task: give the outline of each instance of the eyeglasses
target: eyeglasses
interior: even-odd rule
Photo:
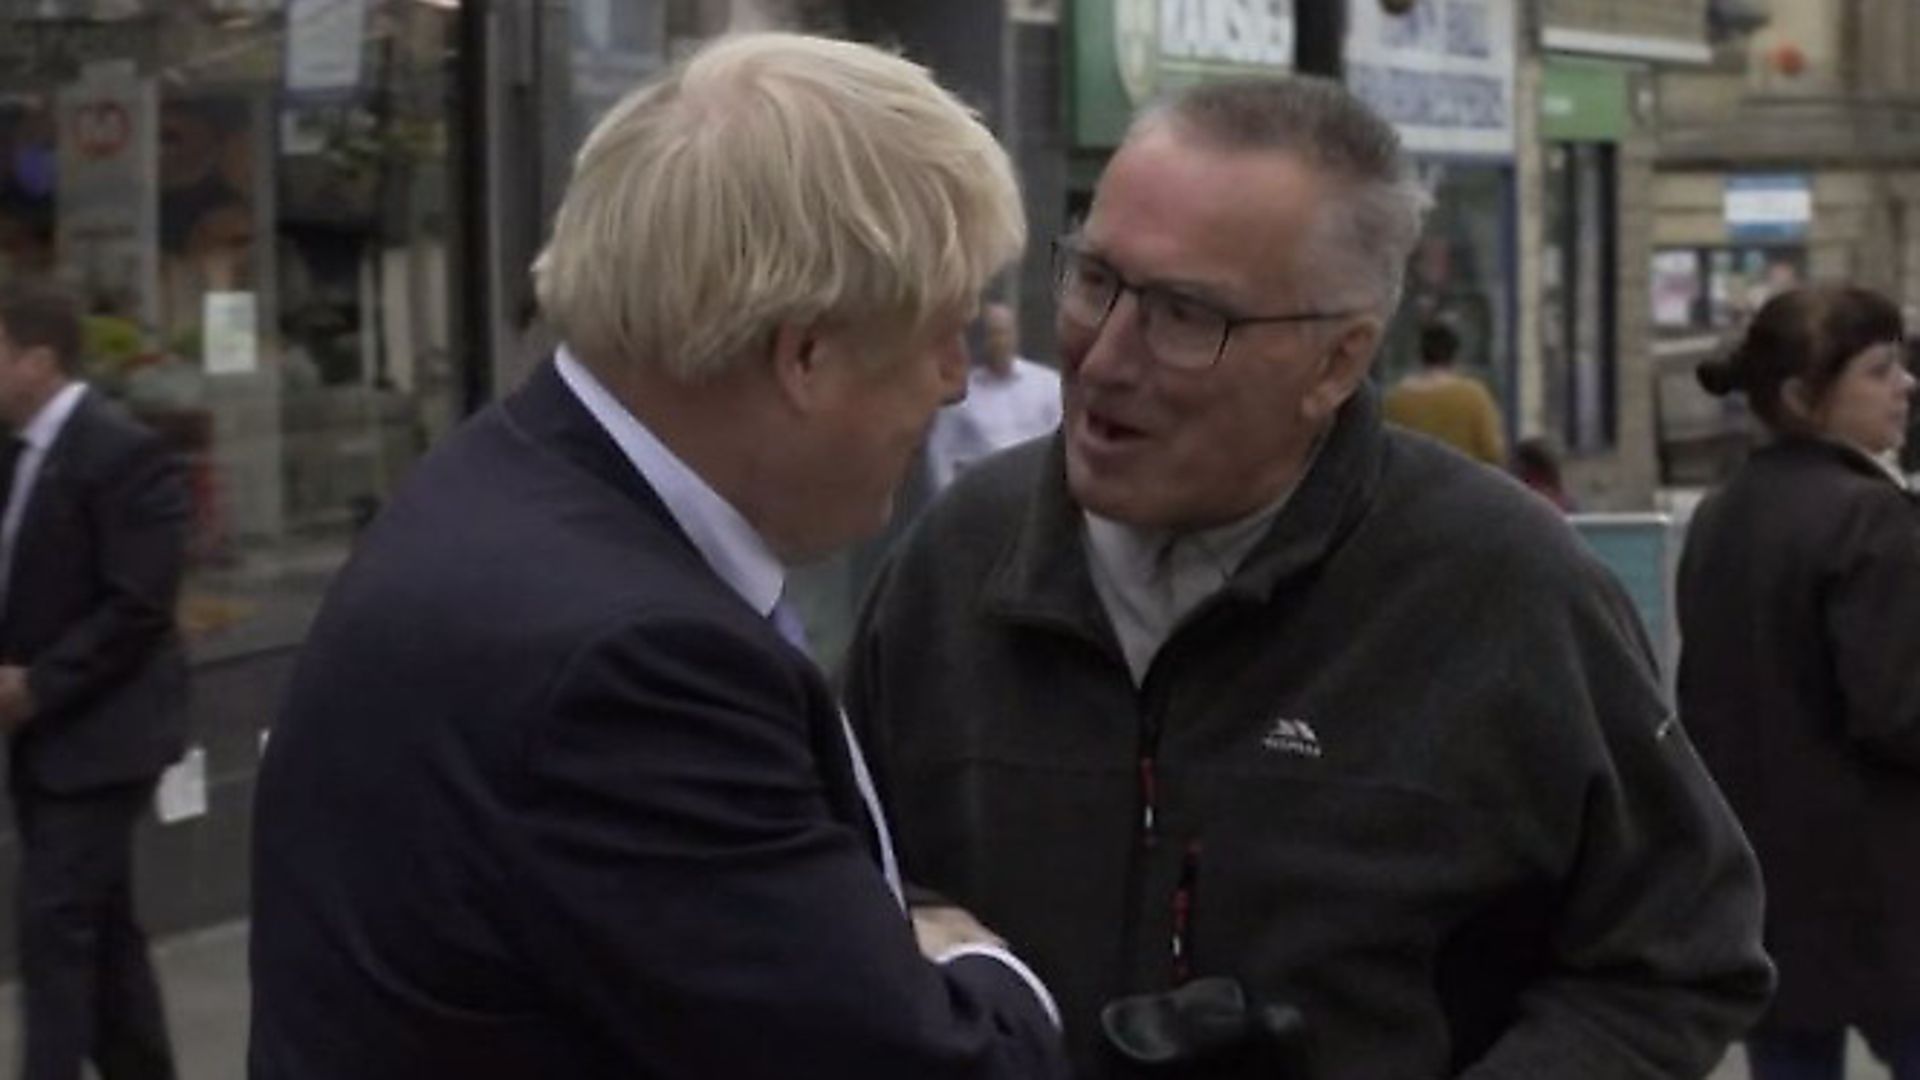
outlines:
[[[1245,325],[1323,322],[1361,315],[1360,309],[1256,316],[1235,316],[1171,289],[1130,282],[1108,263],[1084,250],[1075,240],[1061,239],[1053,244],[1055,288],[1059,314],[1086,330],[1099,330],[1125,291],[1136,296],[1136,311],[1147,346],[1159,363],[1185,370],[1208,370],[1216,365],[1225,352],[1234,329]]]

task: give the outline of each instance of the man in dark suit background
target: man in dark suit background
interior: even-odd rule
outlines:
[[[862,45],[770,33],[715,42],[614,107],[587,138],[535,274],[543,314],[564,344],[515,393],[466,424],[418,465],[336,581],[308,640],[262,766],[256,810],[250,1073],[256,1080],[464,1078],[1051,1077],[1064,1071],[1050,995],[996,938],[958,909],[906,912],[885,819],[857,746],[781,597],[786,569],[876,531],[936,408],[965,387],[963,332],[985,281],[1019,253],[1026,232],[1008,159],[986,130],[919,67]]]
[[[9,733],[10,786],[22,854],[19,907],[25,1038],[24,1076],[30,1080],[76,1080],[89,1057],[106,1080],[162,1078],[174,1075],[163,1010],[132,893],[132,836],[159,774],[184,746],[186,670],[173,615],[183,570],[188,499],[174,460],[158,438],[76,379],[82,329],[74,300],[42,286],[0,289],[0,417],[10,434],[0,459],[0,725]]]

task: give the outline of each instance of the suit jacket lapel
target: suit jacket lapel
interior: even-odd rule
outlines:
[[[503,404],[507,420],[517,433],[544,449],[560,455],[649,510],[702,566],[706,566],[695,545],[681,530],[666,507],[618,445],[566,385],[550,359],[540,364]],[[882,862],[878,829],[861,798],[832,692],[818,668],[810,672],[815,685],[807,717],[809,739],[834,813],[862,837],[878,865]],[[778,636],[770,625],[768,635]]]
[[[694,551],[667,508],[619,446],[566,385],[550,358],[536,367],[519,389],[503,402],[509,425],[521,436],[549,452],[556,453],[656,515]]]

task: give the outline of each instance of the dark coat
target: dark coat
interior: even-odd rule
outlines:
[[[1760,950],[1759,874],[1737,824],[1665,707],[1639,622],[1624,594],[1549,505],[1497,473],[1415,435],[1384,429],[1371,391],[1348,403],[1302,484],[1229,582],[1181,621],[1136,690],[1093,585],[1058,439],[1008,452],[972,468],[926,515],[881,580],[853,648],[846,704],[876,748],[895,797],[903,864],[911,880],[967,903],[1033,962],[1058,995],[1075,1061],[1093,1071],[1102,1001],[1171,987],[1182,975],[1239,977],[1256,997],[1299,1007],[1311,1032],[1319,1077],[1551,1077],[1555,1080],[1703,1075],[1763,1006],[1771,972]]]
[[[1678,688],[1684,721],[1753,839],[1768,887],[1767,935],[1782,981],[1769,1022],[1792,1028],[1869,1022],[1920,1024],[1920,506],[1871,461],[1836,444],[1791,439],[1758,451],[1723,489],[1703,501],[1691,525],[1680,572],[1681,657]]]
[[[857,1077],[1044,1078],[1063,1068],[1053,1028],[1037,999],[1011,968],[984,956],[928,965],[879,867],[837,708],[819,670],[710,569],[630,462],[547,364],[519,392],[473,419],[420,463],[335,582],[307,642],[262,767],[256,810],[250,1073],[257,1080],[338,1080]]]
[[[42,790],[68,793],[156,776],[182,752],[186,732],[186,664],[175,626],[175,609],[183,571],[189,502],[175,457],[155,434],[91,391],[84,394],[41,463],[17,536],[0,630],[0,656],[26,665],[37,714],[10,744],[15,773]]]

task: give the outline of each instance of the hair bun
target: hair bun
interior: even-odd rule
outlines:
[[[1711,359],[1700,362],[1696,367],[1696,377],[1700,386],[1713,396],[1725,396],[1740,388],[1741,383],[1737,352],[1734,356],[1723,359]]]

